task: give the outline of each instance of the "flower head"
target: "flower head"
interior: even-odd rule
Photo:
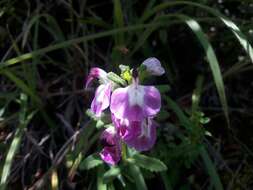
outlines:
[[[121,146],[122,142],[138,151],[145,151],[149,150],[154,146],[156,139],[156,130],[157,126],[153,119],[158,113],[161,107],[161,95],[157,88],[153,86],[139,85],[139,76],[141,81],[148,73],[157,76],[161,75],[165,72],[158,59],[154,58],[147,58],[142,64],[145,66],[132,70],[128,67],[121,68],[122,72],[121,77],[114,73],[107,73],[103,70],[99,68],[92,68],[86,82],[86,88],[95,79],[99,79],[100,84],[96,90],[94,97],[91,104],[91,111],[98,117],[100,117],[102,113],[106,108],[110,107],[112,123],[113,125],[104,130],[101,136],[101,140],[104,146],[100,154],[101,158],[107,163],[111,165],[117,164],[121,158]],[[127,82],[131,83],[127,87]],[[120,86],[126,86],[124,87],[118,87]]]
[[[157,58],[153,57],[149,58],[143,61],[145,62],[141,63],[146,66],[146,70],[152,75],[157,76],[163,75],[165,72],[164,68],[162,67],[160,62]]]
[[[117,118],[121,119],[125,118],[131,121],[142,121],[144,118],[151,117],[155,116],[160,110],[161,104],[161,99],[159,91],[153,86],[147,86],[139,85],[138,82],[134,82],[134,83],[124,88],[119,88],[115,90],[112,94],[111,99],[110,109],[112,114]]]
[[[117,134],[115,127],[111,126],[104,130],[101,136],[101,139],[104,145],[105,145],[103,149],[100,153],[101,158],[107,163],[111,165],[115,165],[116,164],[120,161],[121,157],[121,153],[120,140]]]

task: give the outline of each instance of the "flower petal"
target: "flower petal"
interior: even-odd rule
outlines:
[[[151,119],[147,119],[140,123],[139,122],[137,126],[136,123],[131,126],[132,133],[135,133],[133,134],[131,139],[125,139],[126,144],[129,146],[134,148],[138,151],[146,151],[151,149],[154,145],[156,141],[156,126],[152,120]]]
[[[129,120],[130,121],[142,121],[144,118],[151,117],[155,116],[160,110],[161,106],[161,100],[160,93],[155,87],[151,86],[133,85],[131,85],[125,88],[119,88],[117,89],[112,93],[111,100],[110,108],[115,117],[120,119],[124,118]]]
[[[120,161],[121,157],[121,152],[120,141],[118,136],[114,127],[110,127],[103,131],[103,132],[101,136],[101,139],[105,141],[107,145],[104,147],[100,153],[101,158],[107,163],[111,165],[115,165],[116,164]]]
[[[152,75],[159,76],[164,74],[165,72],[164,68],[162,67],[160,62],[157,58],[153,57],[149,58],[143,61],[145,62],[141,63],[146,66],[147,71]]]
[[[156,127],[157,127],[154,122],[151,118],[147,118],[140,122],[141,121],[129,121],[125,119],[118,119],[112,115],[112,119],[113,123],[117,130],[118,134],[123,141],[129,146],[139,151],[145,151],[149,150],[154,146],[156,139]]]
[[[141,105],[139,105],[135,102],[130,99],[131,97],[129,99],[129,91],[131,91],[130,85],[129,87],[121,88],[116,89],[112,94],[111,99],[110,109],[113,114],[114,114],[116,118],[125,118],[132,121],[137,121],[142,120],[143,116],[143,111]]]
[[[107,163],[111,165],[113,165],[117,164],[120,160],[121,159],[120,150],[115,146],[111,147],[104,147],[102,151],[101,150],[100,155],[101,159],[102,159]]]
[[[122,140],[127,141],[125,140],[130,140],[134,138],[138,135],[136,131],[136,130],[139,126],[140,121],[132,121],[130,125],[130,123],[129,120],[125,119],[117,119],[112,113],[112,119],[113,123],[117,130],[118,134]]]
[[[110,102],[111,90],[111,84],[109,83],[107,84],[103,84],[98,87],[95,93],[95,95],[93,100],[91,104],[91,111],[98,117],[100,117],[103,110],[104,110],[109,107]]]
[[[153,86],[145,86],[144,89],[144,106],[143,108],[145,113],[144,114],[145,117],[152,117],[156,115],[160,110],[161,106],[161,97],[160,93],[157,88],[156,88]]]
[[[87,88],[92,81],[96,78],[101,79],[105,79],[107,74],[104,70],[96,67],[92,68],[91,68],[90,72],[86,80],[85,88]]]

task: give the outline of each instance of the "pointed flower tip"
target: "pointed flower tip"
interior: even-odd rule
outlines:
[[[89,75],[87,77],[85,85],[85,88],[87,88],[91,82],[95,79],[100,79],[105,80],[106,78],[107,73],[102,69],[101,69],[97,67],[92,67],[94,68],[91,68]]]
[[[146,66],[147,71],[152,75],[156,76],[160,76],[164,74],[165,72],[165,71],[160,62],[157,58],[153,57],[151,57],[149,58],[145,60],[144,60],[142,64]]]

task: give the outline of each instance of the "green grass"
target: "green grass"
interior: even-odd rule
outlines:
[[[0,163],[1,190],[7,189],[13,185],[18,189],[31,188],[62,189],[65,182],[89,189],[149,189],[155,185],[167,190],[176,189],[226,189],[227,185],[247,189],[253,174],[246,176],[240,171],[236,182],[228,179],[232,169],[221,168],[217,164],[217,155],[222,153],[221,160],[229,165],[229,158],[220,150],[211,151],[209,144],[215,146],[220,142],[217,138],[227,138],[237,145],[239,134],[236,119],[244,123],[244,115],[234,119],[233,107],[235,98],[245,112],[250,113],[250,103],[246,106],[244,101],[250,102],[250,89],[242,73],[248,73],[252,71],[253,53],[251,43],[253,39],[248,33],[253,26],[249,21],[253,16],[251,12],[239,13],[234,17],[221,13],[223,10],[219,3],[201,0],[197,1],[185,1],[177,0],[166,2],[150,0],[147,4],[134,1],[113,0],[108,2],[66,1],[39,3],[24,1],[0,1],[0,43],[1,47],[0,78],[0,148],[1,154]],[[91,67],[98,66],[109,72],[117,72],[119,64],[134,66],[139,65],[145,58],[154,56],[158,58],[166,70],[166,76],[146,82],[157,85],[163,97],[162,111],[156,120],[159,125],[157,143],[154,150],[137,155],[131,150],[125,150],[124,159],[117,168],[110,168],[101,161],[97,153],[101,150],[99,137],[103,128],[109,124],[108,118],[93,121],[86,112],[90,105],[94,89],[84,90],[84,81]],[[240,149],[245,157],[248,168],[253,168],[247,159],[251,144],[243,143],[239,141],[243,145]],[[242,101],[238,95],[227,93],[233,91],[232,87],[244,88]],[[205,103],[206,99],[215,100],[217,112],[206,111],[213,103]],[[127,84],[124,80],[111,73],[108,77],[122,85]],[[187,45],[192,46],[192,53],[185,52]],[[191,56],[196,57],[201,64],[191,61]],[[184,104],[179,97],[186,97],[188,104]],[[226,3],[237,3],[243,7],[243,3],[237,0]],[[26,134],[33,136],[34,142],[30,142]],[[189,63],[178,62],[183,56]],[[238,61],[236,57],[244,55],[243,61]],[[210,32],[210,27],[216,27],[215,33]],[[196,89],[190,84],[196,79]],[[185,40],[184,47],[180,47],[181,40]],[[186,177],[182,174],[190,171],[190,175]],[[199,177],[205,178],[205,183],[201,181]],[[214,133],[211,138],[205,135]],[[196,72],[196,66],[202,67]],[[212,130],[211,125],[218,126]],[[221,139],[224,144],[227,139]],[[184,76],[190,77],[185,81]],[[237,162],[242,158],[236,157]],[[236,80],[234,87],[232,80]],[[245,1],[247,6],[251,3]],[[210,90],[215,93],[210,95]]]

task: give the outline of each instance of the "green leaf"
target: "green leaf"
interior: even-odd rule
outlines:
[[[162,94],[170,91],[171,89],[170,85],[166,84],[162,85],[156,85],[156,86],[160,92],[161,94],[162,92]]]
[[[174,111],[180,121],[181,124],[189,131],[191,131],[195,128],[193,124],[188,118],[183,111],[176,102],[169,97],[164,95],[163,98],[166,102],[170,108],[171,109]]]
[[[106,184],[104,183],[103,179],[103,175],[105,171],[103,165],[102,165],[98,167],[97,174],[97,190],[106,190],[108,189]]]
[[[171,180],[167,174],[166,172],[161,172],[161,176],[166,190],[172,190],[173,189],[171,183],[171,181],[169,180]]]
[[[81,170],[88,170],[96,167],[102,164],[103,164],[103,162],[97,153],[95,154],[90,155],[86,158],[80,163],[79,168]]]
[[[214,186],[216,190],[223,190],[223,187],[221,181],[217,172],[214,165],[209,156],[207,151],[206,150],[204,146],[202,146],[200,150],[200,154],[203,160],[206,167],[208,173],[211,179],[211,182]]]
[[[103,178],[104,183],[108,183],[110,182],[120,175],[121,171],[120,172],[120,168],[116,167],[111,167],[109,171],[108,169],[108,171],[104,173]]]
[[[149,170],[153,172],[159,172],[167,170],[167,166],[161,161],[158,159],[141,154],[136,154],[131,158],[133,159],[135,164],[145,169]]]
[[[136,165],[132,164],[130,164],[129,169],[129,171],[135,182],[136,188],[138,190],[146,190],[148,189],[143,176],[141,170]]]
[[[107,78],[116,83],[117,84],[125,86],[127,85],[126,81],[116,74],[112,72],[110,72],[107,74]]]

